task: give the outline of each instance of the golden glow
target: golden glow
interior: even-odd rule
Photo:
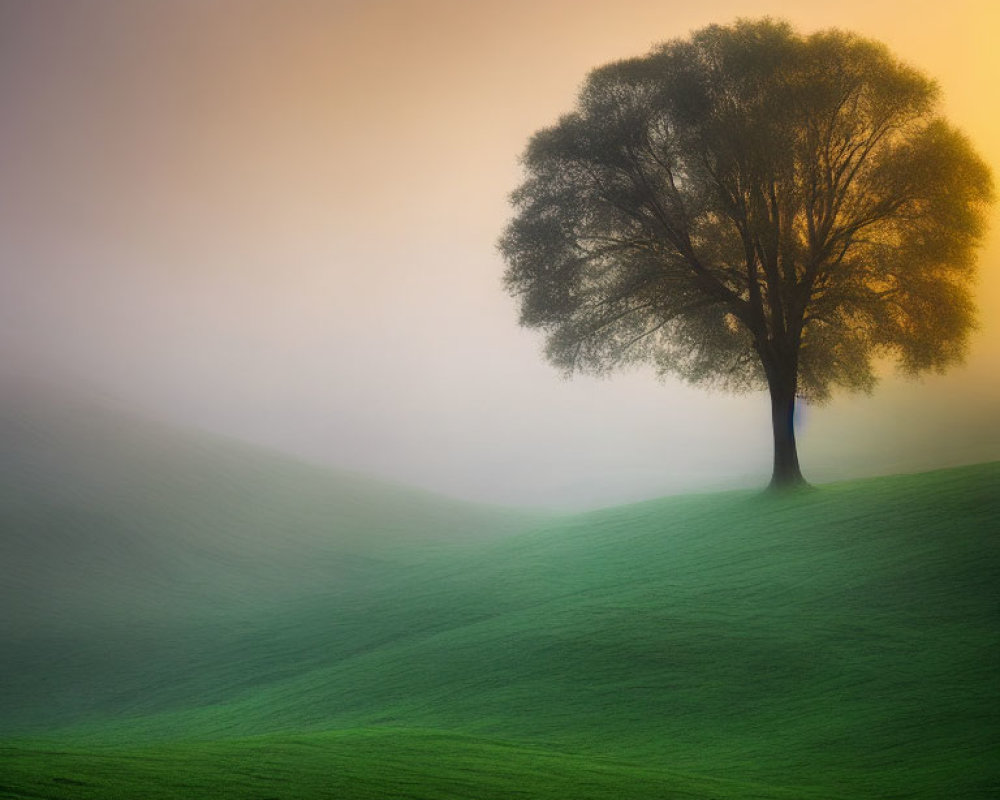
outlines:
[[[643,53],[655,42],[740,16],[782,16],[802,31],[838,26],[883,41],[899,56],[940,81],[946,113],[1000,175],[1000,107],[994,100],[1000,73],[1000,6],[992,0],[924,3],[907,0],[804,3],[787,0],[711,0],[700,5],[664,0],[506,0],[502,2],[439,0],[136,3],[99,1],[80,4],[10,4],[0,16],[0,98],[6,113],[0,149],[0,226],[10,272],[1,305],[6,352],[75,371],[149,407],[335,461],[485,496],[500,477],[483,468],[482,486],[453,477],[468,472],[465,442],[512,469],[537,448],[567,451],[567,464],[553,460],[552,473],[617,458],[631,465],[655,429],[649,464],[699,426],[715,426],[730,443],[717,449],[718,475],[752,471],[755,455],[731,468],[731,431],[760,413],[754,404],[629,378],[607,385],[561,384],[539,360],[537,340],[517,329],[512,302],[502,293],[495,240],[508,214],[506,196],[518,181],[517,158],[531,133],[568,111],[586,71],[607,61]],[[981,328],[967,367],[920,386],[887,383],[873,398],[844,399],[810,416],[816,463],[845,437],[857,444],[907,403],[931,426],[951,413],[936,398],[965,399],[1000,450],[995,408],[1000,406],[1000,211],[996,206],[980,263]],[[565,407],[586,395],[594,406],[575,429]],[[631,402],[644,423],[607,422]],[[389,431],[375,446],[360,433],[349,447],[350,431]],[[572,438],[582,425],[596,439],[592,450]],[[439,467],[427,466],[427,448],[444,448]],[[682,455],[671,469],[686,475]]]

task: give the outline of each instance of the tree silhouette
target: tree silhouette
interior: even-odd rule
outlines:
[[[870,391],[875,382],[873,358],[893,357],[906,374],[942,369],[960,360],[975,321],[971,285],[991,191],[990,171],[962,135],[937,115],[937,88],[931,80],[895,59],[882,44],[834,29],[802,37],[784,23],[764,20],[709,27],[659,47],[646,57],[613,63],[592,71],[581,90],[576,110],[533,136],[522,159],[527,176],[511,198],[516,212],[500,241],[507,289],[520,300],[521,324],[545,331],[547,359],[570,374],[577,370],[601,373],[627,363],[650,362],[663,374],[736,391],[769,389],[774,439],[773,487],[802,484],[793,426],[796,397],[822,403],[834,387]]]

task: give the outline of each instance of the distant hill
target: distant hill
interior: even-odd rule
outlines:
[[[149,797],[544,798],[994,798],[1000,782],[1000,463],[830,485],[784,498],[746,492],[671,498],[583,514],[541,518],[472,506],[309,467],[253,449],[107,417],[81,432],[74,412],[58,437],[19,423],[6,456],[3,545],[24,566],[5,571],[6,624],[0,667],[0,796],[68,798],[142,794]],[[52,592],[64,605],[42,602]]]
[[[279,454],[219,437],[170,427],[39,388],[19,389],[14,385],[0,391],[0,560],[6,571],[0,586],[0,633],[73,623],[81,615],[92,614],[94,624],[123,619],[215,613],[227,607],[314,590],[327,591],[379,561],[405,559],[410,549],[440,543],[469,544],[516,532],[543,516],[470,504],[353,474],[307,464]]]

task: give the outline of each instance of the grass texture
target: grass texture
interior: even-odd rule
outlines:
[[[576,515],[534,515],[479,508],[299,465],[260,453],[172,438],[165,449],[152,437],[110,458],[94,442],[74,445],[93,474],[75,484],[63,458],[58,492],[45,492],[45,469],[11,471],[36,488],[3,495],[3,542],[19,571],[5,583],[0,658],[0,797],[21,798],[831,798],[992,798],[1000,795],[1000,463],[830,485],[783,496],[744,492],[670,498]],[[116,473],[133,482],[123,493]]]

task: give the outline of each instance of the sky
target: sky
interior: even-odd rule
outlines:
[[[511,213],[507,198],[521,178],[518,158],[531,134],[570,110],[588,70],[710,24],[768,15],[789,20],[801,33],[836,26],[885,42],[896,55],[939,81],[945,113],[1000,176],[1000,109],[994,101],[1000,70],[1000,5],[989,0],[829,2],[624,0],[389,0],[39,1],[0,0],[0,353],[5,381],[27,374],[57,379],[134,412],[251,441],[323,463],[478,501],[582,508],[679,492],[765,484],[771,461],[768,403],[763,393],[734,397],[663,381],[641,368],[604,379],[563,377],[543,360],[541,335],[518,327],[516,302],[504,293],[496,241]],[[995,206],[980,260],[980,326],[964,367],[918,381],[898,379],[888,367],[874,396],[838,395],[826,406],[801,409],[800,456],[807,479],[822,480],[931,468],[1000,457],[1000,213]]]

